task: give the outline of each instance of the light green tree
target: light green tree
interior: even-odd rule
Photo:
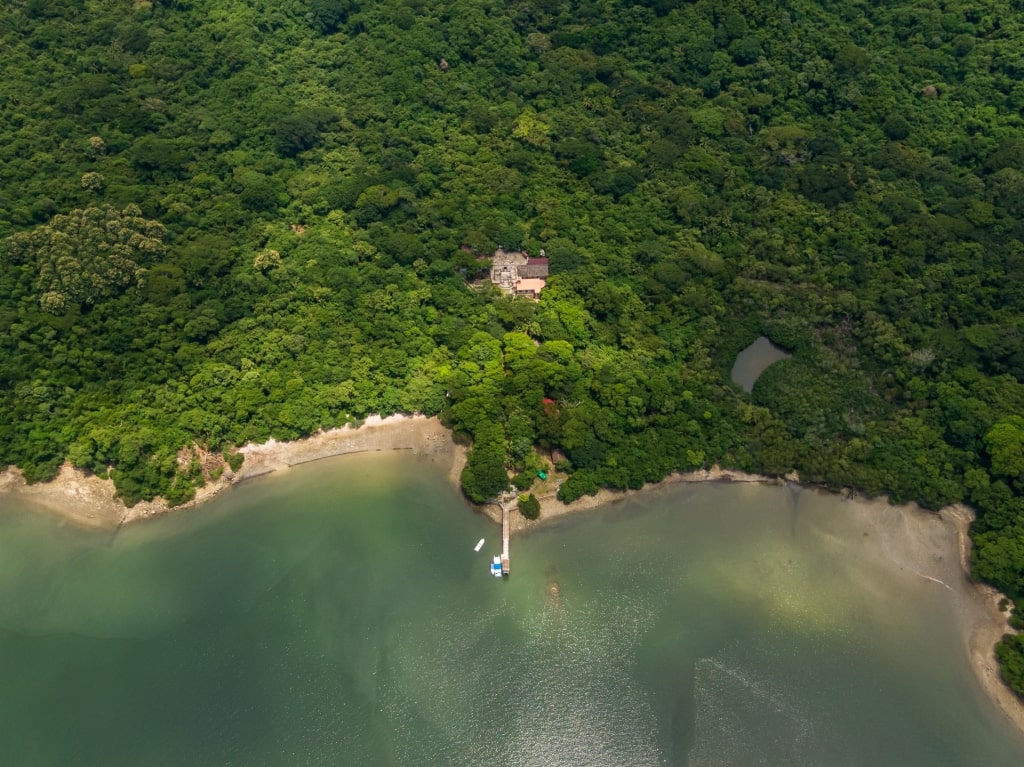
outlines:
[[[986,434],[984,440],[991,459],[991,467],[993,473],[1015,479],[1024,478],[1024,417],[1013,415],[1005,418],[996,423]]]
[[[130,205],[121,210],[107,205],[74,210],[67,214],[55,216],[50,222],[31,231],[15,234],[0,243],[0,260],[35,270],[36,276],[34,286],[43,309],[52,313],[62,313],[70,302],[91,305],[131,287],[141,286],[146,270],[142,264],[153,261],[164,253],[165,229],[159,222],[145,219],[137,206]]]

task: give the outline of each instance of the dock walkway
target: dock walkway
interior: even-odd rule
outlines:
[[[507,503],[503,500],[501,504],[502,512],[502,543],[501,566],[503,575],[508,575],[510,570],[509,545],[510,532],[509,509]]]

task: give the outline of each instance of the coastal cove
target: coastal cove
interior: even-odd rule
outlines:
[[[932,582],[954,594],[956,618],[973,670],[990,699],[1024,732],[1024,706],[1001,682],[991,648],[1008,628],[999,607],[1001,596],[993,589],[970,581],[966,574],[969,554],[968,525],[973,517],[970,510],[961,506],[947,508],[935,515],[911,505],[893,507],[881,499],[870,500],[832,496],[810,488],[803,489],[795,482],[718,469],[675,474],[661,483],[636,491],[602,491],[565,506],[551,495],[541,498],[542,517],[533,523],[514,512],[512,533],[525,543],[537,535],[554,535],[561,524],[578,524],[569,515],[586,510],[602,514],[616,507],[627,511],[669,492],[689,492],[679,486],[700,482],[715,486],[767,486],[763,491],[780,492],[803,498],[820,495],[840,507],[841,513],[869,520],[873,526],[880,517],[888,520],[883,538],[875,541],[883,549],[917,539],[956,551],[955,580],[948,569],[942,578],[911,568],[916,577]],[[466,452],[452,441],[450,432],[435,419],[418,416],[371,417],[359,428],[338,429],[296,442],[243,446],[246,459],[240,470],[203,489],[194,501],[181,509],[212,504],[215,496],[232,485],[245,484],[223,498],[228,500],[245,489],[251,481],[279,483],[296,471],[325,468],[344,473],[346,464],[324,461],[350,455],[352,461],[386,460],[369,458],[365,454],[406,455],[418,461],[414,471],[440,474],[454,492]],[[113,484],[66,468],[55,482],[26,486],[12,470],[0,478],[0,502],[23,510],[46,509],[81,527],[110,530],[177,511],[157,502],[140,504],[128,510],[113,495]],[[479,511],[496,522],[493,508],[484,505]],[[535,577],[521,571],[530,565],[522,564],[516,573],[521,577]],[[301,465],[320,461],[315,468]]]
[[[1017,3],[764,3],[716,2],[411,4],[404,0],[306,2],[28,0],[0,5],[5,60],[0,220],[0,522],[8,527],[10,661],[23,696],[92,694],[120,671],[108,631],[147,616],[194,655],[214,646],[277,666],[312,637],[363,632],[383,663],[372,680],[346,650],[333,670],[374,694],[357,701],[346,684],[328,685],[292,724],[320,722],[335,686],[375,738],[363,763],[428,763],[474,736],[440,714],[422,692],[399,701],[436,753],[388,754],[385,734],[404,719],[373,704],[398,689],[444,690],[419,672],[468,626],[481,654],[456,666],[480,672],[450,711],[464,720],[536,696],[537,657],[613,657],[601,626],[644,639],[599,669],[661,706],[615,730],[615,752],[707,763],[717,748],[697,742],[709,718],[722,722],[800,671],[772,659],[824,657],[800,704],[818,711],[817,689],[848,699],[840,678],[857,688],[815,761],[832,766],[844,745],[907,716],[906,690],[922,690],[927,718],[905,744],[920,764],[961,720],[943,705],[979,722],[961,759],[983,761],[991,706],[976,699],[976,675],[1012,716],[1024,694],[1024,386],[1024,139],[1018,64],[1024,25]],[[146,720],[121,721],[120,714],[162,707],[148,689],[176,688],[171,673],[97,707],[96,739],[118,724],[139,734],[139,753],[95,751],[94,763],[149,763]],[[260,697],[241,679],[125,632],[140,680],[160,655],[222,683],[227,710]],[[288,694],[332,676],[314,661],[277,678],[270,714],[246,728],[269,749]],[[548,697],[548,720],[612,693],[576,666],[587,685]],[[512,577],[481,582],[461,536],[495,539],[494,509],[503,513],[500,543],[478,553]],[[885,667],[894,679],[881,703],[844,671],[847,654],[863,680]],[[175,750],[193,706],[180,702],[180,729],[154,734],[173,764],[198,761]],[[573,637],[554,633],[530,589],[572,617]],[[817,618],[850,601],[864,610],[822,636]],[[791,601],[817,605],[806,627],[779,618]],[[220,764],[273,762],[239,741]],[[897,557],[902,526],[936,545]],[[832,546],[872,569],[827,568]],[[756,711],[749,759],[773,731]],[[292,604],[272,590],[296,571]],[[482,662],[484,645],[509,663],[501,672]],[[74,551],[106,575],[84,579]],[[902,762],[902,752],[878,752],[864,763]],[[29,741],[15,762],[40,764]],[[467,763],[517,760],[472,752]],[[252,541],[252,555],[236,558],[235,541]],[[304,763],[337,763],[329,748]],[[218,631],[178,632],[177,620]],[[815,602],[822,569],[829,599]],[[46,646],[71,666],[46,663]],[[727,655],[765,648],[760,660]],[[618,668],[646,667],[646,682]],[[63,611],[93,616],[64,624]],[[710,700],[732,700],[712,717]]]
[[[979,688],[964,650],[965,626],[977,620],[979,603],[961,586],[958,545],[949,519],[790,486],[718,482],[661,485],[590,513],[563,516],[516,538],[514,577],[496,581],[485,573],[497,532],[485,518],[469,515],[441,465],[426,455],[384,451],[321,460],[257,478],[211,500],[200,513],[168,514],[109,533],[63,525],[52,515],[32,514],[4,495],[0,547],[0,667],[5,675],[3,736],[12,761],[48,767],[76,758],[92,763],[313,765],[348,761],[371,765],[466,763],[638,765],[687,764],[696,767],[742,763],[742,754],[761,753],[765,764],[1016,765],[1024,744]],[[50,668],[76,683],[65,696],[40,683]],[[102,724],[113,717],[122,725],[115,739]],[[478,555],[472,544],[483,536],[488,544]],[[42,737],[43,724],[62,736]]]

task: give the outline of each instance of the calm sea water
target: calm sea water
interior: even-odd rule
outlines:
[[[312,765],[809,765],[1001,765],[1016,767],[1024,761],[1024,744],[981,693],[967,664],[958,617],[963,608],[953,547],[942,530],[888,510],[789,488],[708,485],[668,488],[599,512],[576,515],[512,542],[512,577],[492,579],[487,565],[500,546],[499,531],[469,511],[432,466],[404,456],[334,458],[240,486],[199,510],[167,517],[110,535],[65,528],[49,517],[8,508],[0,517],[0,758],[11,766]],[[479,555],[472,550],[480,536],[488,539]]]

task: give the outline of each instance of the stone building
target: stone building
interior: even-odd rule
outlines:
[[[545,281],[549,273],[549,260],[545,257],[529,258],[525,251],[507,251],[500,248],[493,254],[490,278],[492,283],[505,293],[511,295],[517,295],[536,299],[545,285]]]

